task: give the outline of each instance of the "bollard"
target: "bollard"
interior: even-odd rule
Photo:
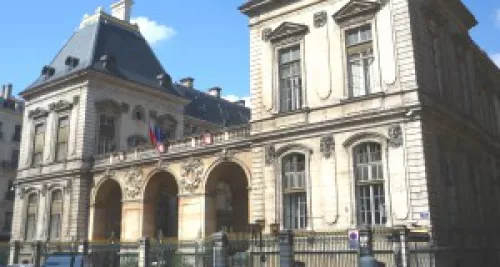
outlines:
[[[293,267],[294,265],[294,260],[293,239],[293,232],[290,230],[284,230],[279,233],[279,247],[280,267]]]
[[[222,232],[217,232],[213,234],[214,247],[213,248],[213,267],[228,267],[228,244],[227,235],[225,232],[221,231]]]

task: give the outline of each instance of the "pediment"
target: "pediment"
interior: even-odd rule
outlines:
[[[289,22],[284,22],[273,31],[271,33],[268,38],[269,40],[274,41],[291,36],[304,35],[308,33],[309,29],[310,28],[306,25]]]
[[[352,18],[374,14],[380,9],[381,5],[379,2],[362,0],[352,0],[349,2],[336,13],[332,16],[338,24]]]
[[[34,110],[29,111],[28,116],[30,118],[36,118],[47,117],[49,113],[47,110],[43,109],[38,107]]]

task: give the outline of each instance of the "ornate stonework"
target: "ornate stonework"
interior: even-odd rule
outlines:
[[[221,152],[217,153],[217,157],[222,161],[226,161],[232,157],[234,156],[234,152],[228,149],[224,148]]]
[[[274,145],[269,145],[265,147],[265,161],[266,165],[271,165],[274,160],[276,152],[275,149]]]
[[[54,111],[58,112],[72,109],[73,105],[73,103],[64,100],[60,100],[57,102],[53,103],[49,105],[49,109],[52,111]]]
[[[137,167],[133,167],[127,174],[124,181],[124,189],[126,196],[126,198],[130,199],[134,199],[138,197],[139,196],[142,185],[143,179],[143,175],[142,170]]]
[[[37,108],[34,110],[30,110],[28,114],[29,118],[34,118],[47,117],[49,113],[47,110],[41,108]]]
[[[327,135],[329,136],[325,136],[321,137],[320,142],[320,151],[323,155],[327,159],[331,157],[333,151],[334,153],[335,149],[335,142],[333,136]]]
[[[314,26],[317,28],[321,27],[325,25],[327,21],[327,15],[326,11],[322,11],[315,13],[313,16]]]
[[[188,192],[193,193],[199,186],[201,184],[203,172],[203,164],[200,159],[190,158],[189,160],[182,164],[181,169],[181,184],[184,190]]]
[[[265,28],[264,30],[263,28],[262,35],[262,40],[264,41],[268,41],[272,32],[272,29],[270,28]]]
[[[391,126],[388,131],[389,139],[389,145],[392,147],[397,147],[401,146],[403,142],[402,131],[402,130],[400,125],[393,125],[395,126]]]

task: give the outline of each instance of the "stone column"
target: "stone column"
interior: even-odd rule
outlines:
[[[217,232],[213,234],[214,245],[213,250],[213,267],[228,267],[228,245],[227,236],[225,232]]]
[[[280,267],[293,267],[294,265],[294,251],[293,247],[294,245],[293,238],[293,234],[291,230],[284,230],[280,232],[279,237],[279,247]]]
[[[20,246],[21,246],[20,241],[12,241],[10,245],[9,261],[9,265],[15,264],[19,262]]]
[[[148,267],[149,263],[149,257],[150,241],[148,237],[142,237],[139,241],[139,248],[138,263],[138,267]]]

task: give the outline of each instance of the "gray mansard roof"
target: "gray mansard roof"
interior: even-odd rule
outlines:
[[[73,35],[59,52],[52,62],[48,66],[53,72],[49,76],[42,74],[21,95],[29,92],[41,86],[86,70],[98,71],[126,80],[147,86],[181,98],[185,98],[192,101],[185,108],[185,115],[223,126],[230,126],[248,123],[250,116],[250,110],[240,105],[210,95],[196,90],[172,83],[170,77],[165,71],[149,45],[138,29],[133,26],[120,21],[106,14],[101,14],[96,21],[80,28]],[[166,74],[165,85],[161,86],[157,77],[161,74]],[[108,66],[106,67],[102,59],[107,56]]]

